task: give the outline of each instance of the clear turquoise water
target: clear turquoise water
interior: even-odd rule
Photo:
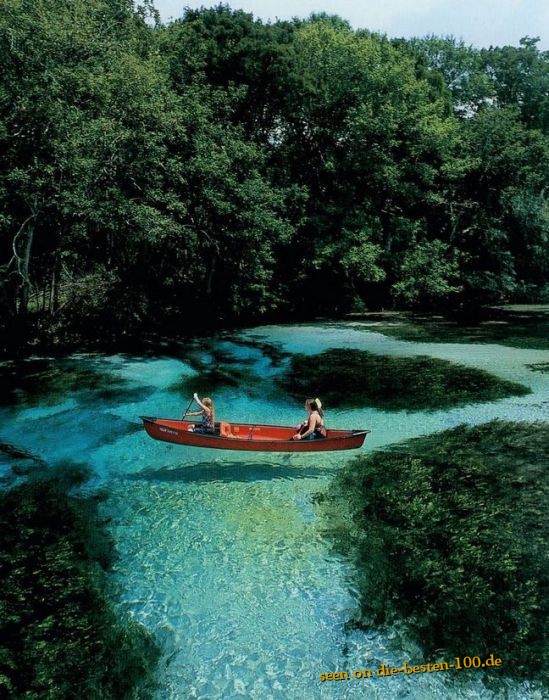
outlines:
[[[156,635],[164,649],[158,698],[255,698],[259,699],[374,698],[542,698],[541,691],[526,682],[507,680],[495,690],[485,685],[482,672],[442,673],[319,684],[319,673],[377,667],[383,662],[400,667],[403,661],[419,664],[429,660],[410,644],[398,647],[396,629],[370,633],[346,632],[345,623],[357,602],[350,570],[323,539],[312,496],[324,488],[354,453],[297,455],[257,454],[194,449],[154,442],[141,430],[138,415],[179,416],[189,401],[172,388],[197,373],[182,358],[81,355],[50,362],[57,369],[92,369],[106,379],[107,388],[74,388],[51,396],[33,396],[21,391],[15,404],[0,409],[0,441],[11,443],[52,464],[62,460],[90,464],[94,477],[88,487],[106,489],[109,495],[105,507],[119,555],[113,574],[122,590],[119,604]],[[531,395],[437,412],[387,412],[371,409],[329,411],[329,423],[335,427],[364,427],[372,430],[364,449],[377,448],[410,437],[442,430],[465,422],[478,423],[493,419],[549,421],[549,375],[529,370],[527,365],[549,361],[549,352],[490,345],[430,344],[401,342],[375,332],[375,326],[354,323],[292,326],[267,326],[244,331],[236,336],[200,341],[192,351],[207,362],[219,350],[250,377],[242,386],[214,390],[218,419],[295,425],[301,418],[301,405],[294,405],[277,390],[272,380],[284,365],[272,362],[257,344],[270,343],[285,352],[317,353],[329,347],[354,347],[392,355],[428,355],[478,367],[532,387]]]

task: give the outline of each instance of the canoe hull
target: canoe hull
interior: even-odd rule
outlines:
[[[284,426],[274,426],[255,424],[235,424],[219,423],[215,434],[205,434],[189,430],[196,424],[191,422],[149,417],[141,417],[146,431],[153,439],[176,444],[206,448],[230,450],[272,452],[317,452],[356,449],[361,447],[369,430],[328,430],[328,437],[320,439],[291,441],[291,437],[295,432],[295,428]]]

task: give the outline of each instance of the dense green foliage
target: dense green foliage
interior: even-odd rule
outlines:
[[[0,329],[9,346],[24,337],[71,341],[116,339],[159,327],[180,331],[195,325],[249,321],[275,314],[311,315],[392,306],[433,308],[466,307],[515,299],[535,301],[547,296],[549,213],[546,191],[549,157],[549,54],[538,50],[535,39],[524,39],[521,46],[479,50],[435,37],[405,42],[350,28],[341,18],[320,15],[301,21],[264,24],[248,14],[223,7],[186,12],[181,20],[161,26],[149,1],[136,8],[130,0],[5,0],[0,20]]]
[[[153,673],[159,653],[149,634],[138,624],[119,618],[109,601],[110,594],[105,571],[111,560],[111,546],[98,524],[97,502],[92,499],[70,495],[66,488],[68,470],[64,468],[62,478],[49,478],[20,485],[0,494],[0,611],[0,696],[16,698],[121,698],[148,698],[153,685]]]
[[[378,355],[366,351],[343,349],[331,349],[314,356],[298,355],[293,356],[289,368],[281,380],[281,386],[292,395],[301,398],[305,395],[319,396],[327,406],[373,406],[392,410],[407,409],[412,410],[431,409],[435,410],[467,403],[490,401],[512,395],[523,395],[529,393],[529,389],[519,384],[500,379],[484,371],[429,357],[418,356],[409,358]]]
[[[496,655],[504,660],[503,673],[516,676],[546,674],[547,664],[544,628],[548,611],[549,564],[547,555],[549,428],[542,424],[515,424],[496,422],[477,427],[463,427],[399,445],[397,451],[380,452],[352,461],[319,499],[325,509],[327,528],[337,546],[354,562],[361,603],[353,623],[367,627],[404,620],[407,629],[425,646],[425,651],[445,659],[453,655]]]

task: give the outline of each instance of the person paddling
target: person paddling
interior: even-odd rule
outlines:
[[[215,410],[213,402],[210,397],[205,397],[201,400],[195,392],[193,395],[193,400],[200,406],[201,410],[192,412],[186,411],[183,417],[190,416],[202,416],[201,421],[199,425],[192,428],[193,432],[209,433],[213,433],[215,424]]]

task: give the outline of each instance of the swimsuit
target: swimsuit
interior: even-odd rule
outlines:
[[[212,422],[212,414],[204,411],[202,417],[200,425],[195,428],[195,432],[208,433],[214,433],[214,428]]]

